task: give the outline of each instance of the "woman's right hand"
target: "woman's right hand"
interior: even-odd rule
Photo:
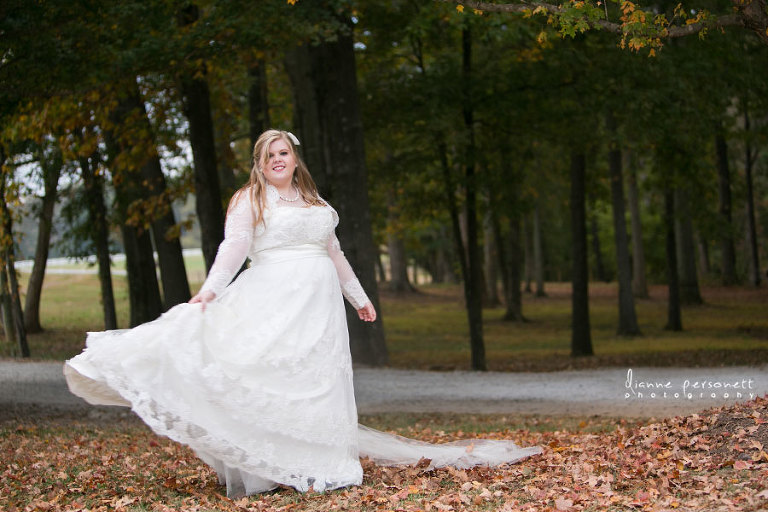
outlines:
[[[204,291],[197,294],[189,300],[190,304],[200,303],[202,311],[205,311],[207,303],[213,300],[216,296],[216,294],[210,291]]]

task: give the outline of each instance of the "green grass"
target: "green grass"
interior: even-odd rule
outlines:
[[[489,366],[493,369],[555,369],[602,364],[625,364],[635,362],[663,365],[683,364],[710,365],[768,361],[768,291],[737,288],[704,288],[705,305],[683,308],[683,332],[664,331],[667,304],[664,286],[651,288],[651,299],[637,300],[637,313],[642,336],[630,338],[617,336],[617,302],[615,284],[590,284],[590,317],[594,350],[598,357],[575,360],[570,357],[570,284],[550,283],[547,287],[548,296],[543,299],[525,295],[523,310],[527,322],[508,322],[503,320],[504,308],[485,308],[484,313],[484,335]],[[458,287],[425,288],[424,293],[402,297],[384,295],[382,305],[390,357],[393,366],[438,369],[467,368],[470,356],[466,315]]]
[[[624,338],[616,335],[617,320],[616,285],[597,283],[590,284],[590,316],[595,357],[574,359],[570,357],[570,283],[547,283],[547,297],[539,298],[525,294],[523,309],[527,322],[503,322],[504,307],[484,309],[484,330],[487,359],[490,370],[545,370],[612,365],[682,365],[709,366],[768,362],[768,289],[703,287],[704,305],[685,307],[683,311],[683,332],[674,333],[663,330],[666,319],[666,290],[664,286],[651,287],[651,299],[637,300],[637,311],[642,337]],[[470,360],[467,321],[460,286],[423,286],[420,293],[401,296],[382,293],[381,305],[391,365],[397,367],[427,369],[468,369]],[[40,319],[46,332],[28,336],[33,359],[60,359],[74,356],[83,348],[85,332],[103,329],[102,309],[97,275],[48,275],[45,279]],[[125,276],[114,276],[119,327],[128,327],[127,283]],[[202,279],[202,258],[189,257],[188,270],[194,291]],[[2,341],[0,356],[11,356],[14,349]]]

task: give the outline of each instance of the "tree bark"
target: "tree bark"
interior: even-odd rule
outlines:
[[[533,218],[533,246],[534,270],[536,286],[535,297],[546,297],[544,274],[544,260],[542,243],[541,230],[540,208],[538,201],[534,207]]]
[[[37,333],[43,330],[40,320],[40,306],[43,284],[49,251],[54,209],[57,196],[57,188],[63,161],[58,151],[56,158],[50,162],[40,162],[43,171],[44,193],[42,204],[38,219],[38,231],[34,261],[32,271],[29,277],[25,302],[24,315],[26,333]]]
[[[628,185],[627,189],[629,208],[631,220],[632,264],[632,288],[634,296],[638,298],[649,298],[646,274],[645,256],[642,232],[642,227],[636,171],[634,164],[634,159],[630,155],[629,160]]]
[[[467,222],[467,259],[469,275],[469,283],[467,301],[467,307],[470,331],[470,339],[472,359],[472,370],[483,371],[487,370],[485,354],[482,319],[482,266],[478,243],[477,198],[477,178],[475,173],[476,159],[474,112],[472,101],[472,35],[469,26],[465,25],[462,31],[462,106],[464,122],[464,127],[467,132],[467,141],[465,149],[465,207]]]
[[[134,87],[130,99],[139,116],[136,120],[141,126],[141,133],[146,134],[146,160],[141,167],[144,191],[143,198],[157,203],[150,213],[151,233],[158,259],[162,284],[165,309],[188,301],[191,295],[179,236],[172,234],[177,222],[171,205],[166,195],[167,185],[152,133],[151,124],[137,85],[134,81]]]
[[[716,145],[717,165],[719,180],[719,194],[721,225],[720,239],[721,251],[721,276],[723,285],[727,286],[737,284],[738,280],[735,265],[735,249],[733,237],[731,182],[726,140],[721,126],[718,123],[716,134]]]
[[[706,275],[711,272],[711,267],[709,253],[709,245],[707,240],[703,236],[699,231],[696,237],[697,239],[697,243],[699,259],[699,263],[702,273]]]
[[[133,203],[142,199],[144,192],[142,184],[143,177],[139,167],[142,163],[133,162],[130,156],[130,149],[135,142],[129,139],[116,136],[116,132],[111,129],[103,131],[109,156],[115,192],[115,203],[122,234],[129,288],[130,318],[131,327],[150,321],[160,316],[163,310],[156,272],[149,230],[129,222],[129,208]],[[124,133],[125,127],[130,127],[131,115],[135,110],[135,100],[129,90],[128,95],[119,99],[116,107],[110,116],[114,129]]]
[[[594,255],[594,263],[595,265],[594,270],[596,279],[603,282],[610,282],[604,263],[602,255],[601,245],[599,231],[599,227],[596,214],[592,213],[589,217],[592,244],[592,248]]]
[[[752,148],[750,136],[750,119],[749,112],[747,108],[746,99],[743,103],[744,126],[748,136],[745,143],[745,167],[746,199],[747,233],[749,256],[749,282],[752,287],[760,287],[762,277],[760,270],[758,244],[755,214],[753,182],[753,169],[756,155]]]
[[[189,124],[189,137],[193,156],[196,203],[196,211],[200,225],[202,250],[207,272],[211,267],[224,234],[224,217],[215,146],[209,87],[204,75],[204,68],[195,73],[188,72],[179,77],[179,87],[183,97],[183,110]],[[198,18],[198,6],[190,5],[179,12],[179,23],[181,27],[194,23]]]
[[[586,159],[583,153],[574,150],[571,156],[571,178],[570,203],[572,234],[572,257],[573,265],[572,288],[572,318],[571,353],[573,357],[593,355],[589,310],[588,282],[589,278],[587,242],[586,213]]]
[[[641,334],[638,326],[632,287],[631,265],[629,253],[629,244],[626,226],[622,160],[622,154],[616,142],[612,141],[609,151],[609,166],[616,258],[617,271],[619,290],[619,317],[617,334],[621,336],[635,336]],[[609,132],[616,136],[616,122],[612,114],[609,114],[607,123]]]
[[[407,268],[408,264],[404,244],[402,237],[390,232],[387,236],[387,241],[390,263],[390,280],[389,285],[390,291],[397,293],[402,293],[415,291],[409,280]]]
[[[390,189],[387,194],[388,218],[389,224],[387,232],[387,245],[389,254],[390,272],[389,288],[391,292],[400,293],[412,292],[414,289],[409,280],[408,273],[408,264],[404,241],[400,229],[400,224],[395,195]]]
[[[525,269],[524,276],[525,285],[524,290],[527,293],[533,293],[534,270],[533,241],[531,225],[531,216],[523,217],[522,224],[522,236],[524,248]]]
[[[2,230],[2,252],[0,256],[2,265],[0,271],[7,273],[7,280],[9,288],[11,316],[13,320],[13,327],[21,356],[25,358],[30,358],[30,351],[27,339],[24,319],[15,267],[15,259],[12,216],[6,201],[6,177],[3,171],[0,180],[0,218]],[[0,165],[4,163],[5,155],[0,153]]]
[[[271,124],[268,99],[268,84],[266,72],[266,61],[263,59],[258,59],[249,67],[248,72],[250,83],[248,94],[249,116],[248,115],[250,137],[251,141],[251,148],[253,148],[260,134],[270,128]]]
[[[109,246],[109,230],[104,199],[104,182],[103,177],[95,172],[95,162],[86,158],[81,158],[79,161],[84,182],[85,194],[90,221],[91,237],[95,246],[98,265],[98,272],[105,329],[109,330],[118,328],[112,279]]]
[[[507,277],[509,282],[506,288],[506,293],[505,297],[506,309],[503,320],[508,321],[525,321],[522,310],[521,280],[521,256],[522,250],[520,240],[521,236],[520,221],[519,216],[514,213],[509,217],[509,231],[505,251],[506,255],[505,260]]]
[[[0,313],[2,317],[2,323],[5,339],[5,345],[7,345],[9,353],[13,354],[16,350],[17,340],[16,331],[13,320],[12,304],[8,281],[8,276],[5,270],[4,262],[1,262],[0,271]]]
[[[693,229],[689,206],[686,192],[676,187],[675,192],[675,206],[676,214],[675,218],[677,255],[678,263],[680,298],[681,305],[695,305],[702,304],[703,300],[700,293],[696,263],[695,245],[693,235]]]
[[[484,215],[483,226],[483,232],[484,242],[483,247],[485,287],[485,307],[496,307],[500,305],[500,301],[498,291],[498,276],[499,272],[498,261],[498,250],[494,233],[490,210]]]
[[[373,240],[370,215],[361,113],[358,98],[351,21],[346,17],[344,22],[349,30],[339,30],[336,40],[323,42],[314,46],[304,45],[289,52],[286,60],[295,100],[295,119],[301,135],[303,155],[323,195],[333,203],[341,219],[338,229],[338,235],[347,257],[356,271],[374,306],[380,312],[377,283],[375,276],[375,262],[377,253]],[[353,308],[347,307],[352,357],[356,362],[373,365],[384,365],[388,360],[381,314],[374,323],[360,322]]]
[[[666,245],[667,267],[668,293],[668,317],[665,330],[678,331],[682,331],[682,326],[680,302],[678,269],[676,243],[675,226],[675,212],[674,189],[668,188],[665,192],[664,198],[665,204],[665,212],[664,217],[666,229]]]

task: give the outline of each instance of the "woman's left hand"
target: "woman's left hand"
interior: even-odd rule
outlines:
[[[366,305],[361,308],[357,310],[358,315],[360,319],[367,322],[371,322],[375,321],[377,316],[376,311],[372,303],[369,301]]]

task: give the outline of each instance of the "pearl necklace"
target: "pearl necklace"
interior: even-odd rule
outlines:
[[[279,192],[278,190],[278,194],[280,199],[286,202],[296,202],[300,197],[300,193],[297,188],[296,191],[296,195],[293,199],[289,199],[283,196]]]

